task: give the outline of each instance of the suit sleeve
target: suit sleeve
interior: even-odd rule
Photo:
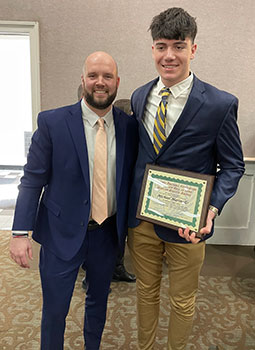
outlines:
[[[211,204],[219,209],[220,212],[227,200],[231,198],[235,193],[237,189],[239,181],[244,172],[244,167],[243,156],[237,121],[237,116],[238,100],[234,98],[227,111],[218,133],[216,141],[216,158],[218,166],[213,192],[211,198]]]
[[[33,135],[32,140],[27,159],[27,163],[24,167],[24,175],[21,179],[21,182],[19,186],[19,192],[16,204],[13,226],[13,230],[33,230],[38,206],[43,187],[48,183],[51,171],[51,158],[52,148],[50,134],[43,113],[38,114],[38,128]]]

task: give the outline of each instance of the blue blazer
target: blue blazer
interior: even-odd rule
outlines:
[[[239,181],[244,171],[243,157],[237,122],[237,114],[238,102],[237,98],[230,94],[220,90],[200,80],[194,76],[193,86],[186,104],[179,118],[158,155],[155,152],[151,141],[142,121],[148,96],[153,86],[158,82],[158,78],[137,89],[132,95],[131,102],[133,112],[139,123],[139,131],[140,135],[139,150],[131,192],[129,216],[129,227],[136,227],[140,223],[136,218],[137,206],[146,163],[175,168],[206,174],[216,175],[216,177],[210,203],[221,211],[227,200],[233,196],[236,191]],[[158,225],[154,225],[156,233],[164,240],[172,242],[178,242],[187,243],[184,239],[180,238],[176,231]],[[207,239],[212,235],[213,229],[211,234],[206,236]]]
[[[79,251],[85,236],[89,219],[91,205],[90,198],[90,184],[88,158],[88,154],[82,118],[81,104],[79,102],[73,105],[43,112],[38,115],[38,128],[32,137],[32,141],[20,186],[16,206],[13,226],[13,230],[33,230],[33,239],[49,249],[61,259],[69,260]],[[117,108],[113,108],[113,114],[116,137],[116,168],[117,232],[120,249],[123,249],[127,228],[128,197],[131,183],[131,176],[137,153],[138,130],[136,120]]]

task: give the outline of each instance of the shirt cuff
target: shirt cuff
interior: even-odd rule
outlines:
[[[14,230],[13,232],[12,230],[12,237],[16,238],[21,237],[29,237],[29,231],[18,231]]]
[[[21,234],[27,234],[30,232],[28,231],[14,230],[11,232],[18,235],[19,234],[23,235]]]

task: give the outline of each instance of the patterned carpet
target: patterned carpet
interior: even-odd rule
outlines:
[[[255,278],[226,277],[222,276],[216,277],[201,276],[197,307],[194,323],[187,350],[207,350],[210,344],[218,345],[220,350],[255,350]],[[10,233],[6,231],[0,231],[1,236],[0,247],[0,350],[39,350],[40,315],[41,309],[41,297],[39,276],[37,270],[24,270],[15,265],[9,258],[8,247]],[[136,328],[135,289],[135,284],[121,283],[112,283],[112,292],[109,297],[108,315],[102,342],[102,349],[123,350],[135,350],[137,334]],[[82,328],[84,301],[85,294],[81,287],[83,273],[81,272],[78,277],[67,322],[65,338],[65,350],[83,350]],[[155,350],[166,350],[167,321],[169,312],[169,307],[167,299],[167,277],[164,272],[161,294],[162,302],[158,334]]]

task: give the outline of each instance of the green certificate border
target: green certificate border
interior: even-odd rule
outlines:
[[[199,229],[205,225],[205,214],[207,214],[210,197],[214,180],[214,176],[185,171],[184,170],[172,169],[147,164],[143,181],[137,213],[137,217],[146,221],[169,227],[176,230],[180,227],[184,228],[188,227],[199,235]]]

